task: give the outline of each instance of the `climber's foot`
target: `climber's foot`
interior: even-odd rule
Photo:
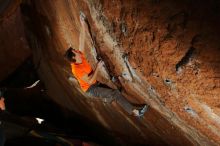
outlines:
[[[134,116],[141,117],[143,117],[144,113],[148,110],[149,106],[150,105],[144,105],[144,106],[134,109],[133,112]]]

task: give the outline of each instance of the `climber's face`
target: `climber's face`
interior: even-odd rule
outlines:
[[[80,53],[75,51],[76,50],[72,50],[72,51],[75,55],[76,56],[73,55],[72,59],[76,61],[73,63],[77,64],[81,64],[82,62],[82,57]]]

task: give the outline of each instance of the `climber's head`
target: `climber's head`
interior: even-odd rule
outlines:
[[[68,60],[69,61],[72,63],[79,64],[83,63],[82,62],[82,58],[81,53],[77,50],[76,50],[71,47],[66,51],[65,56]]]

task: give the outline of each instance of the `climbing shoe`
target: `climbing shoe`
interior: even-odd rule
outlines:
[[[144,113],[148,110],[149,106],[150,105],[144,105],[143,107],[136,109],[133,110],[134,116],[141,117],[143,117]]]

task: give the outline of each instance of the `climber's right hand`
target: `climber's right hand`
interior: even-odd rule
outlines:
[[[104,62],[101,60],[100,60],[97,65],[97,69],[102,69],[100,68],[104,66]]]

